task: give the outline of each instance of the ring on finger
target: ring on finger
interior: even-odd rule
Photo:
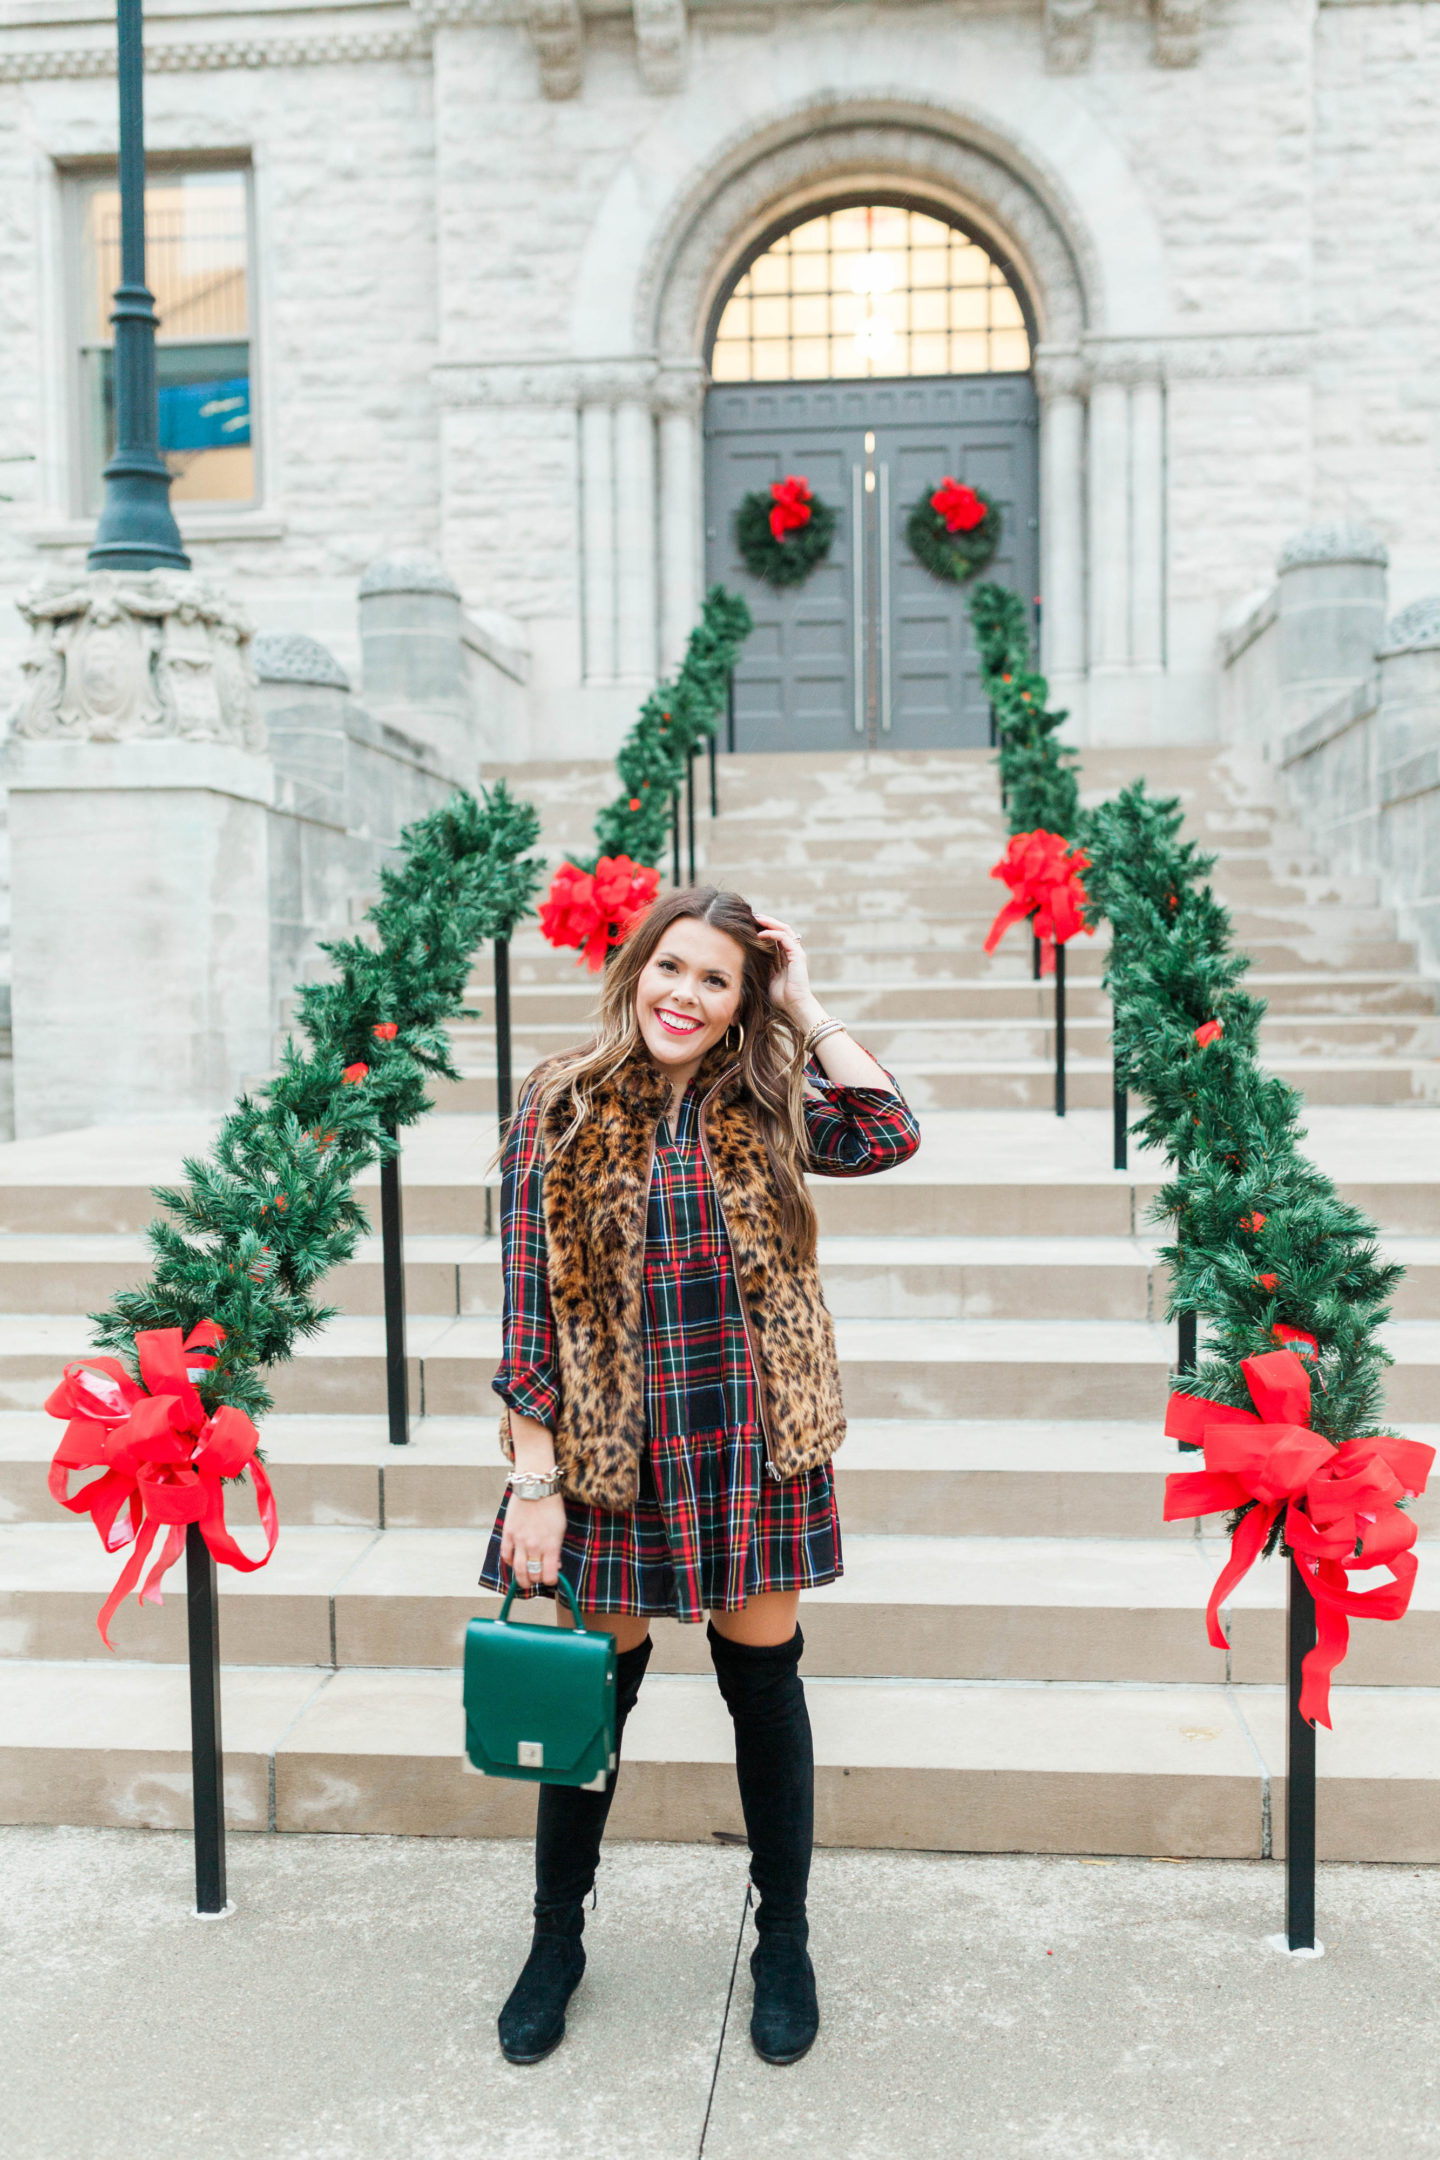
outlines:
[[[526,1571],[529,1576],[539,1576],[542,1571],[542,1562],[537,1558],[529,1558],[526,1563]]]

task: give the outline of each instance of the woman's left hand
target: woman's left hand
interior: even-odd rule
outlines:
[[[782,920],[756,912],[756,920],[761,927],[761,935],[773,946],[783,962],[771,979],[770,994],[802,1028],[811,1024],[819,1009],[809,978],[807,960],[797,933]]]

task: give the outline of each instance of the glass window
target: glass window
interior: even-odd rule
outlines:
[[[971,236],[934,215],[890,205],[859,205],[814,216],[774,241],[737,282],[721,314],[710,361],[715,382],[817,379],[1028,371],[1030,344],[1023,308],[1004,271]]]
[[[257,495],[250,392],[248,173],[244,169],[152,172],[146,187],[147,276],[158,314],[157,367],[160,448],[172,473],[173,501],[251,503]],[[119,192],[113,176],[78,181],[81,267],[80,340],[85,509],[100,507],[103,467],[114,447],[112,296],[120,278]]]

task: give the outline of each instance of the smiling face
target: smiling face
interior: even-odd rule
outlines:
[[[685,1079],[727,1030],[740,1008],[743,985],[744,952],[734,938],[700,920],[682,917],[666,930],[636,982],[636,1017],[643,1043],[656,1063]]]

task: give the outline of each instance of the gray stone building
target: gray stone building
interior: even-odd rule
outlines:
[[[738,686],[741,747],[976,742],[985,718],[968,686],[963,601],[918,570],[903,543],[904,510],[922,485],[953,471],[1000,496],[1007,525],[998,571],[1039,602],[1043,657],[1082,741],[1142,744],[1216,740],[1225,645],[1295,531],[1321,520],[1360,520],[1388,545],[1393,607],[1440,584],[1435,451],[1439,9],[1428,0],[1077,0],[805,5],[746,0],[345,0],[341,6],[153,0],[148,12],[151,265],[162,314],[162,423],[192,559],[266,632],[310,634],[357,672],[356,584],[375,557],[418,548],[443,562],[463,597],[470,663],[490,685],[481,749],[488,757],[594,755],[617,740],[641,692],[679,652],[707,577],[737,577],[729,519],[738,489],[803,470],[840,513],[833,557],[795,600],[768,601]],[[3,657],[17,660],[26,631],[8,596],[84,561],[107,439],[109,289],[115,252],[113,14],[95,0],[8,0],[0,30],[0,307]]]

